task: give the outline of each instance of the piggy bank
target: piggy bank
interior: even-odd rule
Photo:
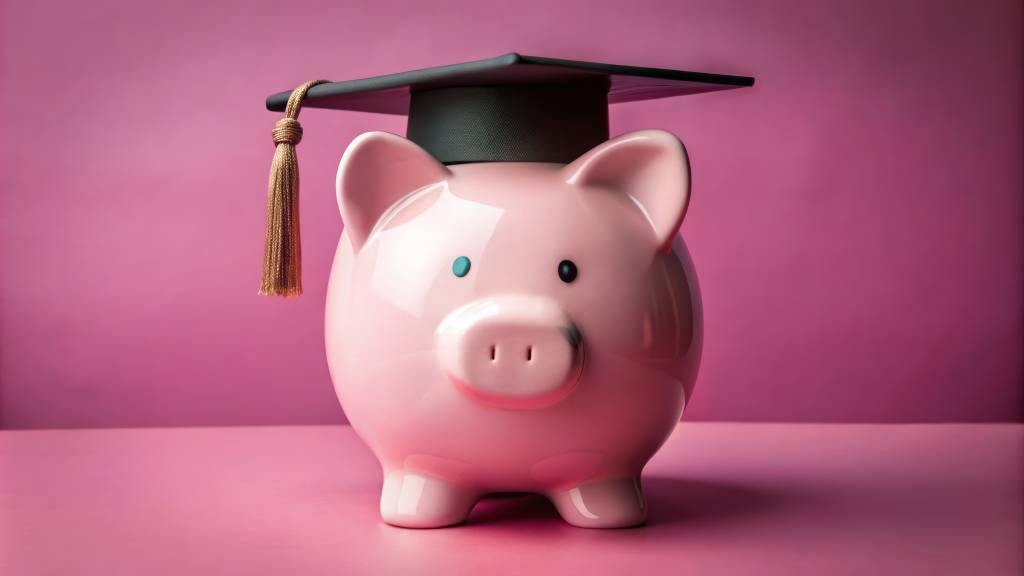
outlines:
[[[640,483],[641,470],[678,423],[696,377],[702,342],[701,305],[692,263],[678,231],[689,200],[689,164],[683,145],[668,132],[649,130],[627,134],[603,143],[568,164],[510,162],[443,165],[411,141],[384,132],[365,133],[353,141],[342,158],[337,177],[337,195],[344,227],[331,272],[326,311],[326,348],[335,391],[352,426],[379,459],[384,477],[379,510],[385,522],[402,527],[439,527],[463,522],[479,499],[493,492],[535,492],[549,498],[565,521],[579,527],[625,527],[643,523],[647,510]]]

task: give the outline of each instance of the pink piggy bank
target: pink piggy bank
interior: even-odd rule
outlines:
[[[407,527],[440,527],[464,521],[479,498],[494,492],[535,492],[549,497],[564,520],[577,527],[628,527],[645,521],[646,507],[639,482],[642,469],[677,424],[696,377],[702,342],[701,305],[691,261],[678,231],[689,197],[689,165],[683,145],[668,132],[651,130],[631,133],[603,143],[567,165],[544,163],[480,163],[445,166],[405,138],[378,132],[360,135],[343,154],[337,178],[338,201],[345,226],[331,274],[326,315],[327,355],[337,395],[353,427],[380,460],[385,475],[379,510],[386,523]]]

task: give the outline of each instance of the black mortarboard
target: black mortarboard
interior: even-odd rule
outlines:
[[[443,163],[496,162],[544,162],[567,163],[608,139],[608,104],[700,93],[752,85],[755,79],[748,77],[564,60],[511,53],[493,58],[344,82],[311,81],[293,91],[274,94],[266,100],[267,109],[286,112],[272,132],[277,149],[271,171],[263,281],[260,292],[264,294],[294,295],[300,293],[297,189],[298,181],[294,147],[303,133],[296,116],[302,106],[320,108],[408,115],[407,137]]]
[[[511,53],[494,58],[344,82],[323,83],[310,88],[301,103],[308,107],[408,115],[407,137],[445,164],[503,161],[547,162],[567,163],[608,138],[608,104],[684,95],[753,85],[754,79],[747,77],[544,58]],[[281,92],[267,98],[267,109],[283,112],[291,92]]]

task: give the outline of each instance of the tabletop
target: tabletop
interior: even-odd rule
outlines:
[[[1022,574],[1024,538],[1024,424],[879,425],[682,423],[645,470],[643,484],[651,512],[646,526],[621,530],[579,529],[564,524],[547,501],[537,496],[501,496],[482,501],[464,526],[433,530],[410,530],[383,525],[377,511],[381,472],[374,458],[348,426],[0,431],[0,574],[14,576],[48,574],[247,574],[592,574]]]

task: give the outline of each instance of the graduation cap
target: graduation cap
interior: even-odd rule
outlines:
[[[445,164],[480,162],[539,162],[568,163],[609,138],[608,111],[609,104],[685,95],[754,85],[751,77],[564,60],[511,53],[493,58],[344,82],[311,81],[290,92],[277,93],[267,98],[267,109],[286,113],[273,129],[273,140],[277,147],[271,171],[267,213],[267,233],[261,294],[290,296],[301,294],[298,216],[298,177],[295,146],[301,139],[302,129],[297,119],[301,106],[307,107],[408,115],[407,138]]]

